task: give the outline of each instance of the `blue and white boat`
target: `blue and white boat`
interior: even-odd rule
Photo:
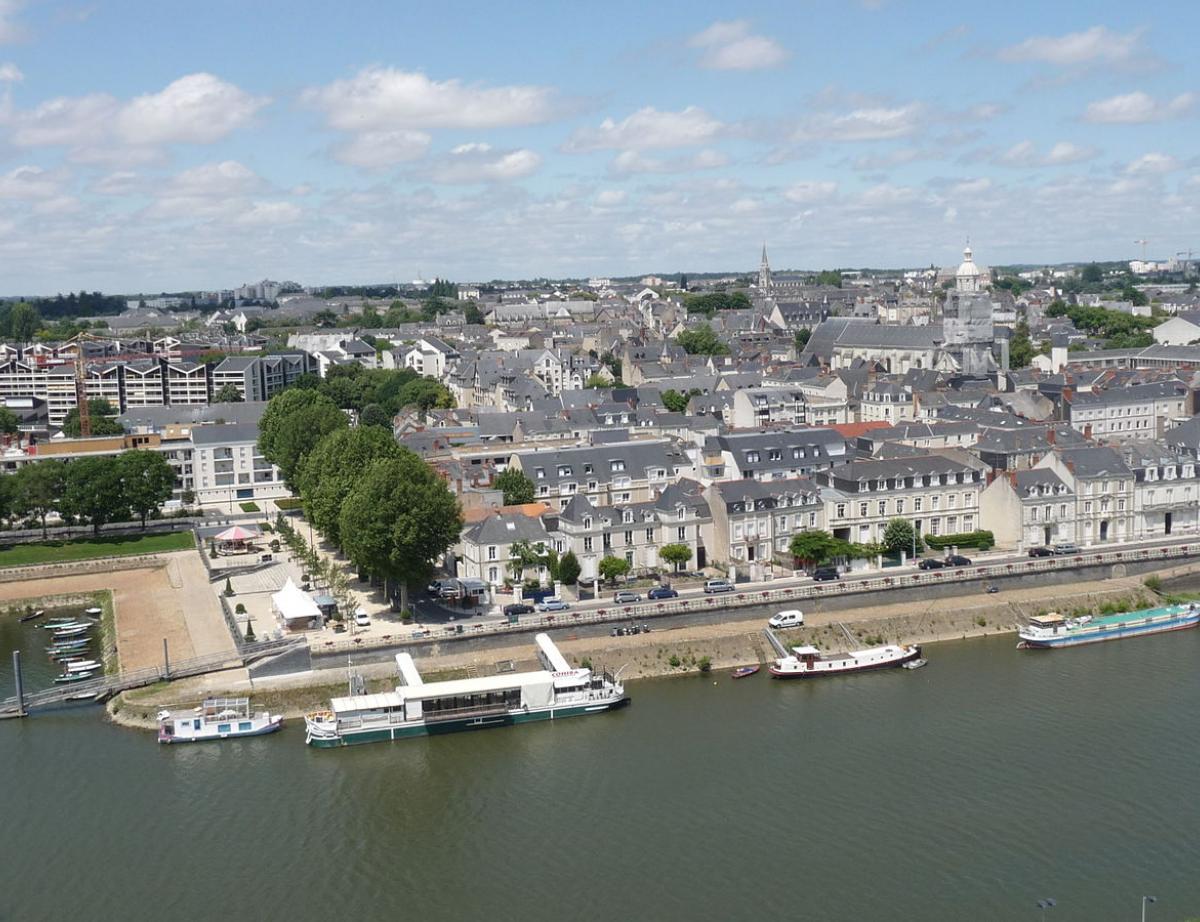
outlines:
[[[1019,629],[1020,648],[1054,648],[1080,645],[1192,628],[1200,622],[1200,610],[1195,603],[1189,603],[1094,617],[1090,616],[1070,617],[1054,612],[1030,618],[1029,624]]]
[[[189,711],[177,711],[163,710],[158,713],[158,741],[165,744],[219,740],[269,734],[280,729],[283,719],[281,715],[271,715],[268,711],[252,712],[249,698],[222,699],[206,699],[201,706]]]

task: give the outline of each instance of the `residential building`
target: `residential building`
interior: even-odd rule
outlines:
[[[733,565],[769,563],[779,558],[790,563],[789,547],[792,536],[798,532],[825,528],[824,507],[819,486],[807,477],[768,481],[742,480],[713,483],[706,491],[712,522],[705,542],[713,559]]]

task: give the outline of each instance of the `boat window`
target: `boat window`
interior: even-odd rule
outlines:
[[[227,723],[223,724],[218,724],[218,733],[226,733],[230,732],[231,725]]]
[[[197,730],[201,730],[201,719],[195,719],[193,723],[193,729]]]
[[[248,731],[252,729],[252,723],[248,721],[239,722],[238,731]]]

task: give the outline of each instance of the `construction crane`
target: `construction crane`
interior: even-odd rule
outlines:
[[[81,332],[66,341],[64,345],[76,344],[76,353],[74,363],[76,395],[81,437],[89,437],[91,433],[91,420],[86,388],[86,368],[84,354],[84,342],[110,342],[104,338],[85,332]]]
[[[1143,238],[1144,239],[1138,239],[1132,242],[1141,246],[1141,250],[1142,262],[1145,262],[1146,258],[1146,245],[1148,244],[1148,240]]]

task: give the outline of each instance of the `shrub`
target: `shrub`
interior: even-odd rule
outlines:
[[[235,607],[235,614],[241,615],[246,613],[246,609],[244,603],[237,603]]]
[[[980,627],[987,627],[987,621],[985,617],[981,616],[977,616],[975,620],[975,624]]]
[[[707,673],[711,670],[711,661],[710,657],[706,655],[699,660],[698,664],[700,672]]]
[[[678,668],[681,664],[681,660],[677,655],[673,654],[668,661],[669,665],[673,668]]]
[[[580,667],[589,670],[592,668],[592,662],[590,658],[585,657],[581,660]]]
[[[986,551],[993,547],[995,543],[993,533],[988,530],[977,530],[973,532],[943,535],[922,535],[923,539],[930,548],[939,550],[954,546],[961,548],[973,548]]]
[[[1150,590],[1156,593],[1160,593],[1162,584],[1160,576],[1155,575],[1150,575],[1143,580],[1143,584]]]
[[[298,509],[301,507],[301,499],[293,497],[291,498],[281,498],[274,501],[277,509],[287,511]]]

